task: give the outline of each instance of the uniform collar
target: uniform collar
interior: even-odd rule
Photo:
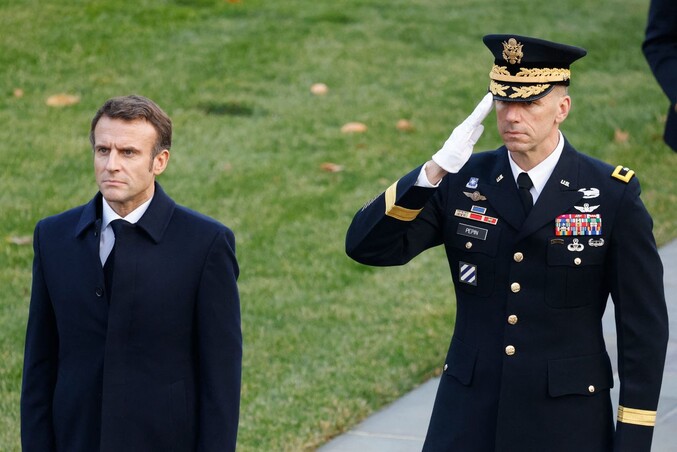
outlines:
[[[535,193],[532,192],[535,202],[542,192],[546,184],[553,172],[561,156],[564,146],[564,138],[561,132],[558,129],[558,144],[548,157],[533,168],[527,172],[534,185],[532,190],[535,190]],[[512,155],[508,152],[509,156],[508,160],[509,160],[511,171],[516,184],[519,173],[525,172],[512,160]]]

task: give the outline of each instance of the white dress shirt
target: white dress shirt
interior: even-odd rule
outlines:
[[[102,198],[102,218],[100,238],[100,244],[99,253],[102,267],[112,250],[115,242],[115,236],[112,227],[110,227],[110,223],[114,220],[119,219],[123,219],[133,224],[139,221],[140,219],[146,211],[152,199],[152,196],[150,199],[142,204],[130,213],[124,218],[115,213],[106,200]]]
[[[544,187],[551,175],[562,153],[564,144],[564,140],[560,131],[558,131],[559,139],[557,146],[549,156],[536,166],[527,172],[534,185],[530,190],[534,204],[535,204]],[[525,172],[514,162],[510,153],[509,154],[509,160],[516,186],[517,184],[517,178],[520,173]]]

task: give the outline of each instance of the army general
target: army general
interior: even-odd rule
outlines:
[[[650,451],[666,351],[668,332],[662,267],[652,232],[652,221],[640,198],[640,185],[633,171],[623,166],[611,166],[577,151],[559,130],[572,108],[568,89],[572,63],[586,54],[585,49],[518,35],[487,35],[483,40],[494,56],[487,95],[427,163],[405,175],[356,213],[346,237],[347,254],[360,263],[377,266],[403,265],[428,248],[444,244],[455,288],[457,309],[455,325],[424,446],[424,451],[542,451],[555,452]],[[619,406],[615,421],[609,389],[613,386],[612,366],[605,346],[601,320],[610,294],[613,300],[618,338]],[[483,129],[482,122],[494,106],[503,147],[471,155]]]

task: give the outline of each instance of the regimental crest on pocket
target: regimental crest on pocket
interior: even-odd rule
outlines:
[[[459,264],[459,281],[463,283],[468,284],[473,286],[477,286],[477,266],[475,265],[460,261]]]

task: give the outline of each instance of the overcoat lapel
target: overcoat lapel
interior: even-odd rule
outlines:
[[[85,205],[75,229],[75,237],[84,240],[86,250],[87,250],[88,259],[91,258],[92,264],[100,264],[99,249],[99,238],[101,223],[101,196],[99,192],[88,204]],[[100,277],[103,278],[103,272]]]

